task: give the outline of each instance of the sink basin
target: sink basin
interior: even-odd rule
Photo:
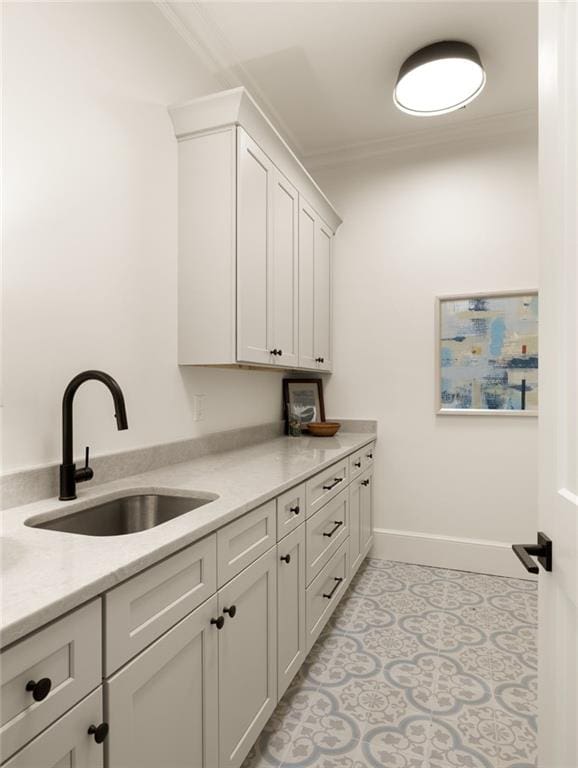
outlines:
[[[213,501],[219,497],[209,494],[202,496],[182,496],[158,494],[134,494],[95,505],[68,515],[40,522],[28,521],[25,524],[31,527],[90,536],[114,536],[135,533],[153,528]]]

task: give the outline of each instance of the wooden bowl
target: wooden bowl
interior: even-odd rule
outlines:
[[[339,422],[311,422],[306,425],[312,436],[327,437],[334,436],[342,426]]]

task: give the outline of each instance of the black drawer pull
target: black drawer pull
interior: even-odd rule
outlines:
[[[97,726],[93,725],[95,724],[89,726],[88,731],[87,731],[89,735],[93,735],[94,739],[97,744],[101,744],[106,738],[109,732],[109,727],[108,723],[104,722]]]
[[[341,577],[335,577],[334,580],[336,582],[332,590],[328,594],[326,593],[322,594],[323,598],[330,599],[332,598],[339,586],[343,580],[343,578]]]
[[[354,463],[354,466],[358,468],[362,467],[361,466],[361,461],[358,461]]]
[[[231,619],[235,617],[236,613],[236,609],[237,610],[235,605],[231,605],[230,607],[225,607],[223,608],[223,612],[228,614],[229,615]]]
[[[324,363],[324,358],[322,357],[318,357],[314,359],[316,360],[315,361],[320,363]]]
[[[37,681],[31,680],[26,683],[26,691],[31,692],[34,700],[38,702],[43,701],[48,695],[51,689],[52,682],[50,678],[42,678]]]
[[[366,456],[366,458],[371,459],[373,459],[373,453],[368,453]]]
[[[290,553],[285,556],[282,556],[281,555],[280,560],[285,562],[288,564],[290,563],[291,559]]]
[[[291,507],[290,507],[289,511],[295,513],[293,514],[298,515],[300,512],[300,508],[298,504],[297,506]]]
[[[368,479],[361,481],[361,485],[365,486],[366,487],[370,484],[370,480]]]
[[[217,629],[220,630],[224,627],[225,619],[222,615],[217,618],[212,618],[210,622],[212,626],[213,625],[216,625]]]
[[[322,488],[327,491],[331,490],[335,487],[341,482],[343,481],[343,477],[337,477],[339,478],[335,478],[333,483],[329,485],[324,485]]]
[[[339,527],[343,525],[343,521],[334,521],[335,525],[331,532],[324,532],[323,535],[325,537],[332,537],[335,532],[339,529]]]

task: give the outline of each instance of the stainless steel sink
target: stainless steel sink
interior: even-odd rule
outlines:
[[[114,536],[135,533],[153,528],[200,507],[218,498],[215,494],[207,494],[203,497],[150,494],[133,494],[96,505],[58,518],[37,522],[33,519],[24,523],[31,527],[90,536]]]

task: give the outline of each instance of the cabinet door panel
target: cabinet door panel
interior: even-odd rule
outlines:
[[[240,361],[263,363],[272,363],[270,352],[271,335],[269,254],[271,249],[269,220],[270,214],[270,189],[273,167],[269,159],[242,129],[238,129],[237,264],[237,356]]]
[[[350,537],[349,543],[350,561],[350,575],[352,576],[357,570],[361,562],[363,557],[361,549],[361,493],[362,487],[359,478],[352,481],[349,490]]]
[[[108,719],[112,726],[107,741],[107,768],[158,768],[163,765],[172,768],[215,768],[218,758],[217,692],[218,684],[218,669],[217,665],[218,631],[210,622],[217,614],[217,597],[213,596],[128,664],[105,684]]]
[[[320,370],[332,370],[332,332],[331,328],[332,320],[332,290],[331,281],[332,271],[331,256],[332,234],[328,228],[322,223],[317,223],[315,241],[314,292],[315,318],[315,356],[322,359],[317,364]]]
[[[305,659],[307,639],[305,605],[306,572],[305,545],[305,527],[302,523],[298,528],[284,538],[277,546],[278,580],[278,624],[277,640],[278,644],[278,700],[282,696]]]
[[[225,624],[219,635],[219,730],[220,768],[239,768],[276,705],[277,647],[276,643],[277,621],[276,609],[277,593],[277,551],[275,546],[220,590],[218,594],[220,615],[225,616]],[[236,612],[232,619],[225,609],[235,606]]]
[[[103,720],[102,687],[98,689],[70,710],[5,764],[2,768],[103,768],[103,744],[97,744],[88,732],[90,725],[99,725]]]
[[[272,211],[272,291],[271,300],[273,321],[272,334],[272,343],[274,348],[283,352],[275,357],[276,363],[283,366],[297,366],[298,362],[298,195],[296,190],[276,169],[273,176]]]
[[[315,324],[314,273],[316,217],[314,212],[304,201],[300,199],[299,216],[299,366],[303,368],[316,368],[317,364],[315,360]]]
[[[373,542],[373,472],[367,472],[361,480],[360,526],[360,546],[363,558],[367,555]]]

